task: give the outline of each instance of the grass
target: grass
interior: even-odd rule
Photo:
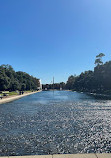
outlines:
[[[11,91],[13,92],[9,92],[9,96],[14,95],[16,95],[20,94],[15,91]],[[33,91],[31,90],[27,90],[29,91],[24,91],[24,93],[31,93]]]
[[[18,95],[19,94],[19,90],[18,93],[16,91],[12,91],[12,92],[7,91],[6,94],[8,94],[10,96],[14,95]],[[31,93],[33,91],[31,90],[27,90],[29,91],[24,91],[24,93]],[[3,96],[3,94],[0,94],[1,95]],[[4,91],[4,93],[5,93],[5,92]]]
[[[9,96],[16,95],[17,95],[19,94],[15,91],[11,91],[13,92],[9,92]]]

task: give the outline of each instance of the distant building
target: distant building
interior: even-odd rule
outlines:
[[[39,85],[38,90],[42,90],[42,83],[40,78],[39,80]]]

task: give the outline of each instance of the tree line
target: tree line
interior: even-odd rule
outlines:
[[[0,68],[0,91],[8,90],[8,91],[23,90],[21,91],[30,90],[37,90],[38,88],[39,87],[40,87],[39,79],[38,79],[34,77],[29,75],[28,73],[20,71],[16,72],[15,71],[12,67],[13,66],[6,64],[8,65],[1,65]]]
[[[59,89],[65,90],[66,88],[66,84],[63,82],[59,82],[61,83],[48,84],[43,84],[42,87],[43,90],[48,89],[46,90],[54,89],[61,90]]]
[[[51,84],[47,84],[43,85],[43,89],[63,89],[63,90],[65,89],[77,91],[87,92],[94,93],[98,93],[111,94],[111,61],[106,61],[108,62],[103,63],[102,59],[105,55],[102,53],[100,53],[100,54],[96,56],[95,63],[94,71],[90,70],[83,72],[79,75],[78,76],[74,75],[69,76],[67,81],[65,84],[64,82]],[[11,91],[20,90],[37,90],[40,85],[39,79],[29,75],[28,73],[20,71],[16,72],[14,70],[11,65],[1,65],[0,68],[0,91],[7,90]]]
[[[77,76],[78,75],[73,75],[69,76],[67,81],[65,84],[64,82],[52,84],[47,84],[43,85],[43,89],[47,88],[47,90],[50,89],[61,89],[59,88],[70,90],[86,92],[94,93],[111,94],[111,61],[106,61],[108,62],[103,63],[102,58],[106,55],[102,53],[100,53],[100,54],[96,56],[95,62],[95,66],[93,71],[91,70],[86,71],[81,73],[81,74]]]
[[[105,55],[102,53],[100,53],[100,54],[96,56],[94,71],[91,71],[91,70],[83,72],[79,75],[78,76],[74,75],[69,76],[68,80],[66,84],[66,89],[68,89],[78,91],[89,92],[94,93],[98,93],[111,94],[111,61],[106,61],[108,62],[103,63],[102,59]]]

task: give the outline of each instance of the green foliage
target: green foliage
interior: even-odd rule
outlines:
[[[100,60],[99,58],[95,60],[95,64],[99,65],[103,64],[103,61],[102,63],[101,58]]]
[[[71,77],[70,75],[66,84],[66,88],[70,90],[73,89],[76,77],[76,75],[73,76],[72,74]]]
[[[0,68],[0,91],[7,90],[11,91],[20,90],[37,90],[37,89],[39,86],[39,81],[38,79],[33,77],[26,73],[21,71],[15,72],[11,65],[7,65],[9,64],[5,65],[1,65]]]
[[[95,57],[97,58],[101,58],[106,55],[104,53],[100,53],[100,54]]]
[[[62,88],[64,91],[66,84],[63,82],[59,83],[54,83],[54,85],[52,84],[46,84],[42,85],[42,86],[43,89],[47,88],[47,90],[54,89],[52,88],[59,90]]]
[[[111,61],[107,62],[104,65],[101,58],[106,55],[102,54],[104,53],[101,53],[95,57],[97,58],[95,62],[97,64],[95,68],[94,67],[94,71],[85,71],[83,74],[83,72],[78,76],[70,76],[68,79],[66,86],[67,89],[72,89],[72,90],[88,92],[97,93],[111,94]]]
[[[100,54],[96,56],[95,65],[97,65],[98,66],[103,64],[102,59],[103,56],[105,56],[105,54],[101,53]]]
[[[9,96],[16,95],[18,95],[18,93],[14,91],[10,92],[9,91]]]

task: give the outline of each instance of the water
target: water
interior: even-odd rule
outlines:
[[[46,91],[31,95],[9,103],[0,105],[0,156],[13,155],[35,155],[46,154],[69,153],[91,153],[97,152],[95,153],[107,152],[105,153],[111,152],[111,100],[99,100],[87,95],[83,93],[72,92],[66,91],[55,91],[53,94],[53,91]]]

